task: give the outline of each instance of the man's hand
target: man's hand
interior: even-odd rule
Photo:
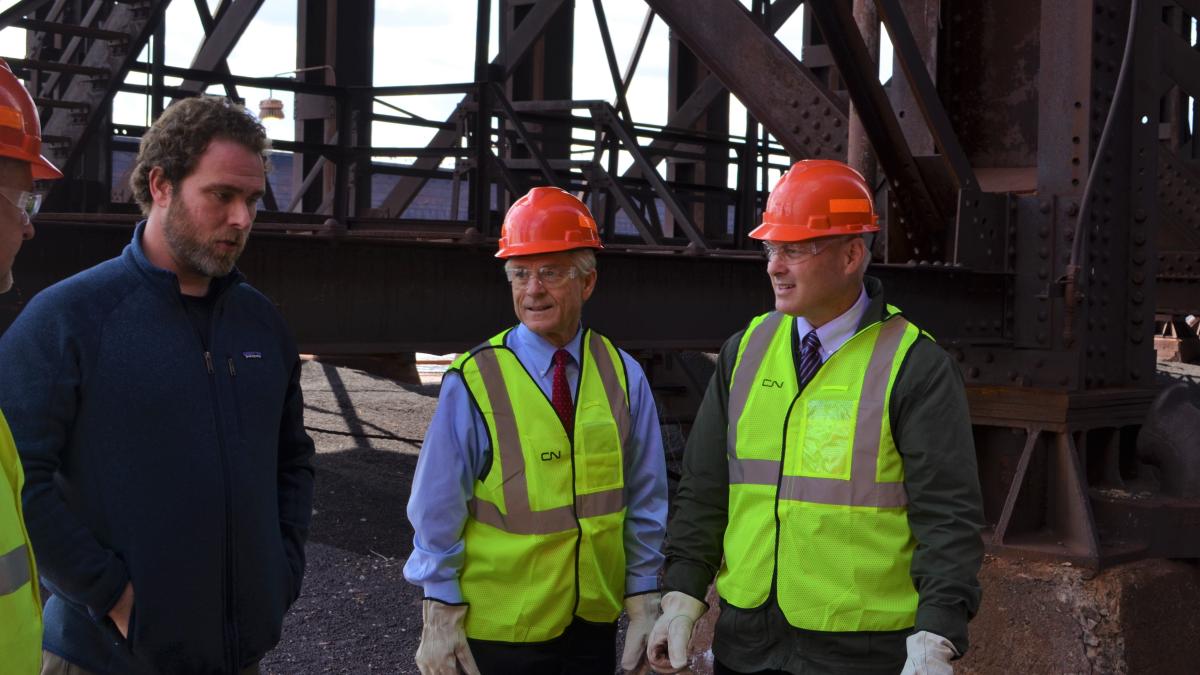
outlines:
[[[688,665],[690,653],[689,644],[694,624],[707,610],[707,604],[682,592],[672,591],[663,596],[661,602],[661,615],[656,622],[650,634],[647,650],[647,655],[651,668],[657,673],[678,673]]]
[[[128,582],[117,602],[109,611],[108,616],[114,623],[122,637],[128,640],[128,634],[129,622],[133,606],[134,592],[131,582]]]
[[[423,626],[421,640],[416,653],[416,663],[421,675],[457,675],[461,672],[467,675],[481,675],[466,640],[464,624],[468,609],[468,605],[451,605],[432,599],[425,599],[422,604]]]
[[[958,655],[952,644],[948,639],[927,631],[920,631],[908,637],[906,641],[907,653],[907,658],[901,675],[953,675],[953,668],[950,663],[951,659]]]
[[[648,637],[660,612],[660,594],[656,592],[634,595],[625,599],[625,606],[628,617],[628,623],[625,634],[624,647],[621,663],[623,669],[628,673],[642,673],[646,671],[644,667]]]

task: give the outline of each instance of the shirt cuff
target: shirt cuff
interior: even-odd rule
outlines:
[[[423,586],[425,598],[434,599],[438,600],[446,604],[464,604],[459,582],[455,580],[432,582],[425,582]]]
[[[705,565],[684,560],[676,560],[668,563],[662,586],[664,592],[671,591],[679,591],[704,602],[709,586],[712,582],[714,575]]]
[[[968,648],[967,616],[964,609],[956,607],[949,607],[930,604],[923,604],[918,607],[914,629],[915,632],[926,631],[945,638],[951,642],[959,657],[965,654]]]
[[[625,593],[626,597],[655,591],[659,590],[658,580],[656,576],[647,577],[626,576]]]
[[[106,567],[100,579],[89,589],[87,597],[82,599],[93,619],[97,621],[103,621],[108,614],[121,598],[125,588],[130,583],[130,578],[123,561],[114,554],[110,554],[109,563]]]

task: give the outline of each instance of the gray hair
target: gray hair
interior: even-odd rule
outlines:
[[[593,249],[589,248],[571,249],[572,263],[579,271],[582,275],[586,276],[595,270],[597,265],[596,257]]]

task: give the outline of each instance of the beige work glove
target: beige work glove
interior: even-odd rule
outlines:
[[[635,672],[644,665],[649,635],[659,615],[660,593],[654,592],[635,595],[626,598],[624,603],[628,619],[628,623],[625,634],[624,647],[621,663],[623,669],[628,673]]]
[[[466,641],[464,623],[468,609],[467,605],[450,605],[433,599],[424,599],[422,605],[423,626],[421,640],[416,653],[416,663],[421,675],[481,675]]]
[[[906,641],[907,653],[907,658],[901,675],[953,675],[953,668],[950,663],[951,659],[958,655],[952,644],[948,639],[927,631],[920,631],[908,637]]]
[[[661,614],[655,623],[650,635],[647,650],[647,655],[650,666],[656,673],[677,673],[687,667],[689,660],[689,644],[694,624],[707,610],[706,603],[682,592],[672,591],[663,596],[661,600]]]

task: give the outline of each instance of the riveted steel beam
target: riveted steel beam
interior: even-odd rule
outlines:
[[[701,4],[685,0],[646,0],[679,37],[770,132],[793,157],[842,159],[846,157],[847,106],[826,87],[776,39],[765,31],[737,0],[715,0]]]
[[[215,71],[223,64],[257,13],[264,0],[233,0],[216,20],[211,30],[193,58],[191,69]],[[197,80],[185,80],[180,87],[185,90],[200,94],[207,86],[208,82]]]
[[[942,260],[951,242],[947,241],[948,214],[943,213],[913,155],[901,128],[852,14],[850,4],[831,0],[812,0],[809,8],[825,39],[869,139],[887,176],[897,212],[888,211],[888,260],[898,262],[913,260]],[[902,14],[892,19],[896,24],[905,20]]]
[[[540,0],[529,11],[517,27],[500,46],[500,52],[490,65],[501,69],[504,78],[509,77],[520,62],[528,53],[564,5],[564,0]],[[380,204],[380,210],[399,218],[424,185],[426,178],[408,176],[399,181]],[[457,130],[442,130],[438,131],[427,146],[431,148],[451,148],[460,136]],[[415,168],[422,170],[434,170],[441,164],[442,158],[425,156],[414,163]],[[446,120],[447,124],[453,124],[458,114],[458,106]],[[469,102],[469,96],[458,105]]]

